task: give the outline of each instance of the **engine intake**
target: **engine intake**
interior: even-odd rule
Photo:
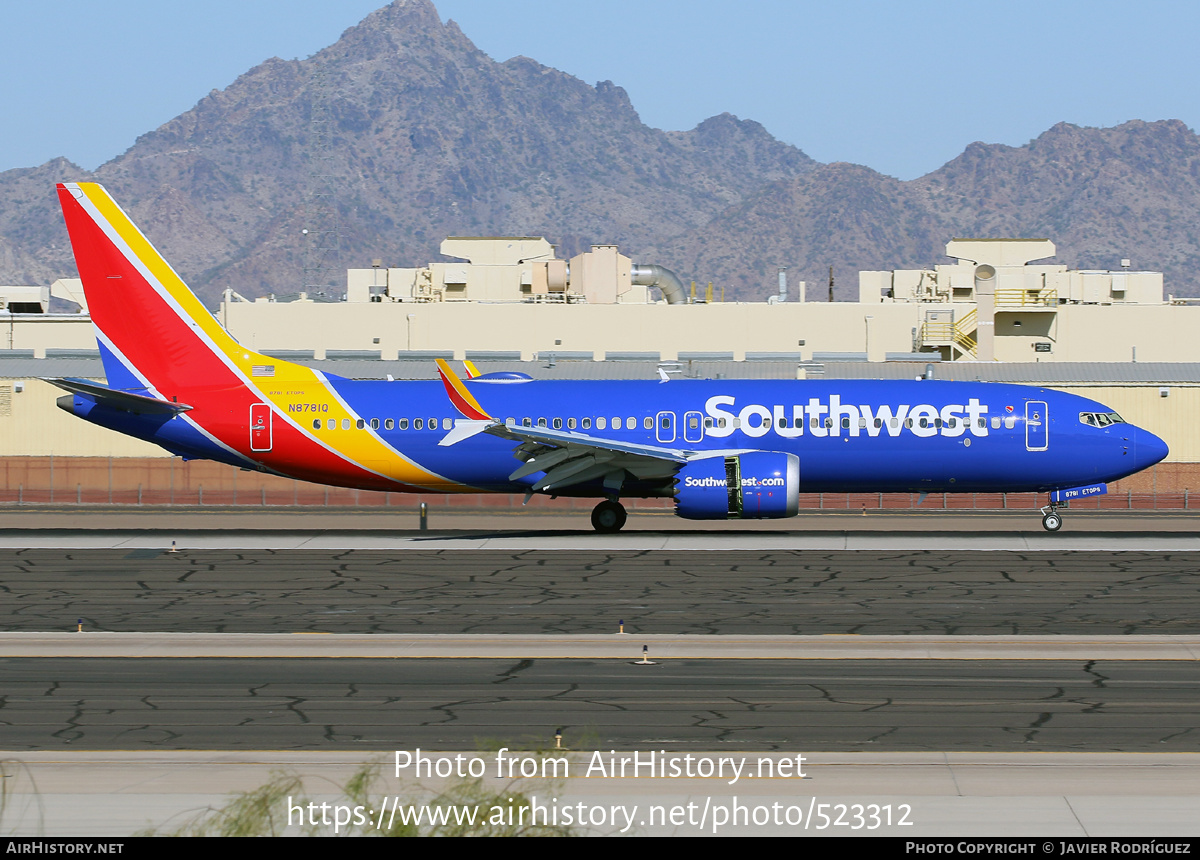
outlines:
[[[750,452],[726,457],[711,457],[691,461],[678,472],[675,486],[676,515],[689,519],[757,519],[790,517],[797,515],[800,477],[797,455],[775,452]]]

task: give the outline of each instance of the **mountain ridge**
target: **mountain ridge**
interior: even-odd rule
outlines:
[[[267,59],[170,121],[138,137],[126,152],[89,173],[64,159],[0,173],[0,281],[42,283],[73,274],[74,266],[52,191],[55,181],[101,181],[199,294],[211,303],[227,284],[249,296],[300,290],[314,98],[322,98],[330,118],[329,164],[337,179],[343,268],[365,266],[378,257],[388,265],[419,265],[438,258],[438,244],[448,235],[547,235],[567,257],[593,243],[616,242],[635,259],[667,265],[686,279],[725,285],[728,298],[762,298],[773,291],[777,265],[816,287],[834,265],[841,299],[855,296],[857,269],[929,266],[941,260],[945,242],[956,235],[1045,235],[1057,242],[1060,262],[1083,267],[1114,267],[1122,256],[1167,273],[1169,292],[1187,294],[1200,254],[1200,139],[1177,119],[1091,130],[1061,122],[1022,147],[974,143],[940,169],[905,182],[856,164],[819,164],[751,120],[720,113],[683,132],[646,127],[624,89],[607,80],[592,85],[523,56],[497,62],[478,49],[452,21],[443,24],[431,0],[396,0],[345,31],[336,42],[304,60]]]

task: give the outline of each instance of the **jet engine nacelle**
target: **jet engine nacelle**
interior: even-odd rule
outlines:
[[[675,492],[677,516],[690,519],[754,519],[791,517],[797,514],[800,477],[798,457],[792,454],[773,452],[750,452],[726,457],[716,456],[691,461],[677,473]]]

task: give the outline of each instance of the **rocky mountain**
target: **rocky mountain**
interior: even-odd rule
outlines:
[[[396,0],[344,33],[334,45],[303,61],[268,60],[165,125],[139,138],[127,152],[90,174],[62,159],[0,174],[0,283],[45,283],[75,271],[52,187],[64,178],[102,181],[189,282],[210,302],[226,284],[249,296],[301,289],[306,193],[313,172],[329,173],[338,193],[342,266],[417,265],[436,259],[440,239],[452,235],[546,235],[568,256],[592,243],[615,242],[638,261],[660,263],[697,282],[724,285],[727,297],[762,298],[774,289],[776,265],[809,282],[809,298],[824,297],[828,265],[836,266],[839,299],[855,296],[857,269],[926,266],[942,260],[943,243],[955,236],[1048,236],[1058,244],[1060,263],[1111,268],[1122,257],[1168,274],[1168,290],[1183,295],[1197,290],[1200,139],[1180,122],[1132,122],[1110,130],[1058,125],[1023,148],[975,144],[938,171],[906,183],[851,164],[818,165],[798,149],[775,140],[760,124],[723,114],[687,132],[666,132],[645,126],[622,89],[608,81],[592,86],[524,57],[497,63],[478,50],[453,23],[443,24],[430,0]],[[324,161],[314,143],[314,104],[329,144]]]
[[[747,294],[762,296],[774,290],[776,265],[789,265],[789,278],[807,279],[809,300],[825,298],[829,266],[834,265],[839,299],[857,296],[857,270],[925,267],[944,261],[944,244],[952,237],[1046,237],[1057,243],[1056,262],[1076,268],[1119,268],[1121,258],[1130,258],[1134,267],[1165,271],[1167,292],[1186,296],[1200,293],[1197,265],[1200,261],[1200,138],[1179,121],[1135,122],[1102,130],[1059,124],[1022,148],[976,143],[947,165],[917,180],[902,182],[857,165],[831,163],[794,179],[772,183],[672,245],[650,249],[661,255],[673,250],[683,271],[719,274]]]
[[[1060,123],[1024,147],[973,145],[941,169],[912,183],[931,211],[938,212],[957,233],[993,236],[1023,234],[1051,237],[1058,245],[1058,261],[1079,268],[1117,268],[1121,258],[1130,258],[1134,267],[1166,271],[1169,290],[1195,292],[1200,286],[1195,274],[1200,252],[1200,138],[1179,121],[1144,122],[1133,121],[1114,128],[1094,129]]]
[[[343,266],[364,266],[377,257],[392,265],[422,264],[436,258],[441,239],[451,235],[547,235],[569,255],[594,242],[617,242],[634,253],[655,238],[696,229],[767,182],[801,175],[815,165],[805,154],[772,138],[760,125],[724,114],[688,132],[668,133],[643,125],[624,91],[608,81],[592,86],[523,57],[497,63],[478,50],[452,22],[443,26],[430,0],[395,0],[343,34],[339,41],[306,61],[269,60],[153,132],[89,177],[65,161],[0,175],[0,246],[12,259],[0,279],[40,282],[71,269],[61,251],[66,233],[54,223],[53,181],[81,177],[102,181],[196,289],[210,298],[227,284],[246,294],[295,292],[301,277],[305,195],[314,153],[312,111],[318,98],[329,116],[326,172],[334,177],[339,206]]]

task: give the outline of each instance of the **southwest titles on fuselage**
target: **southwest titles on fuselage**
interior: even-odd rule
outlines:
[[[805,404],[792,404],[790,417],[786,405],[747,404],[735,413],[736,397],[725,395],[711,396],[705,403],[705,413],[713,421],[704,429],[707,436],[728,437],[738,430],[750,437],[761,437],[770,432],[785,438],[795,438],[807,434],[818,437],[858,436],[864,433],[872,438],[884,433],[895,438],[906,431],[923,438],[935,436],[958,437],[967,433],[979,437],[988,436],[987,416],[990,409],[976,398],[969,398],[967,404],[949,404],[939,407],[928,404],[908,404],[875,406],[843,404],[839,394],[831,394],[826,403],[814,396]]]

